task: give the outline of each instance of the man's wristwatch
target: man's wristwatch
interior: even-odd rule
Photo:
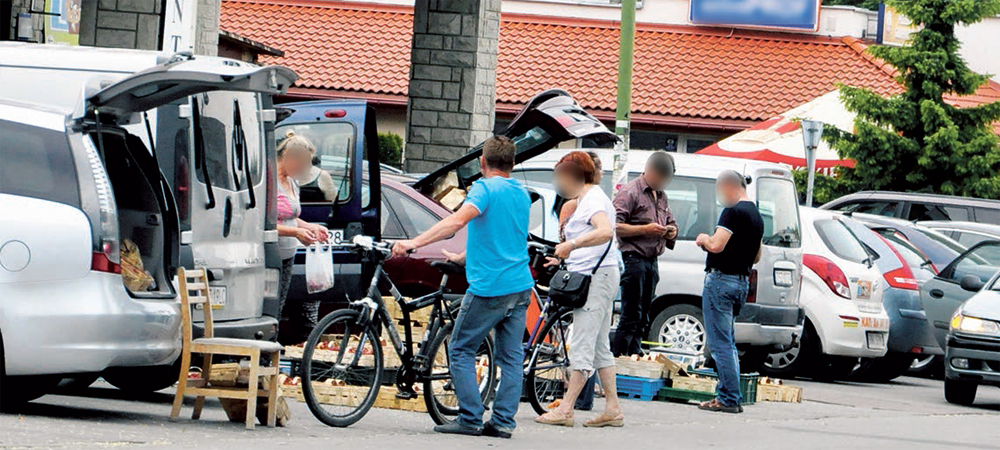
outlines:
[[[569,241],[569,244],[574,248],[572,249],[577,249],[578,247],[578,245],[576,239],[573,239]]]

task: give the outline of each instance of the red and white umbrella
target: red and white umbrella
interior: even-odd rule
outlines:
[[[853,132],[854,113],[847,111],[840,99],[838,91],[834,91],[733,135],[697,152],[701,154],[749,159],[786,164],[796,169],[806,167],[806,162],[802,131],[799,125],[799,120],[818,120],[846,132]],[[854,161],[840,158],[837,153],[824,140],[817,149],[816,171],[832,174],[835,167],[854,167]]]

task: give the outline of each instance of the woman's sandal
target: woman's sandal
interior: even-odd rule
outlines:
[[[601,427],[624,427],[624,415],[620,413],[615,415],[611,415],[606,412],[585,422],[584,427],[600,428]]]
[[[574,417],[565,415],[557,410],[554,410],[540,416],[535,419],[535,423],[558,426],[575,427],[575,422]]]

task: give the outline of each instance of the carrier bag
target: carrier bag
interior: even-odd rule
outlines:
[[[334,273],[332,247],[330,244],[313,244],[306,248],[306,261],[305,268],[306,274],[307,292],[311,294],[321,292],[328,290],[334,286]]]

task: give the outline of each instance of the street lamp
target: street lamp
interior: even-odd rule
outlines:
[[[813,195],[815,174],[816,156],[816,151],[819,145],[823,130],[824,122],[813,120],[801,120],[800,125],[802,130],[807,170],[807,183],[806,206],[812,207],[813,203]]]

